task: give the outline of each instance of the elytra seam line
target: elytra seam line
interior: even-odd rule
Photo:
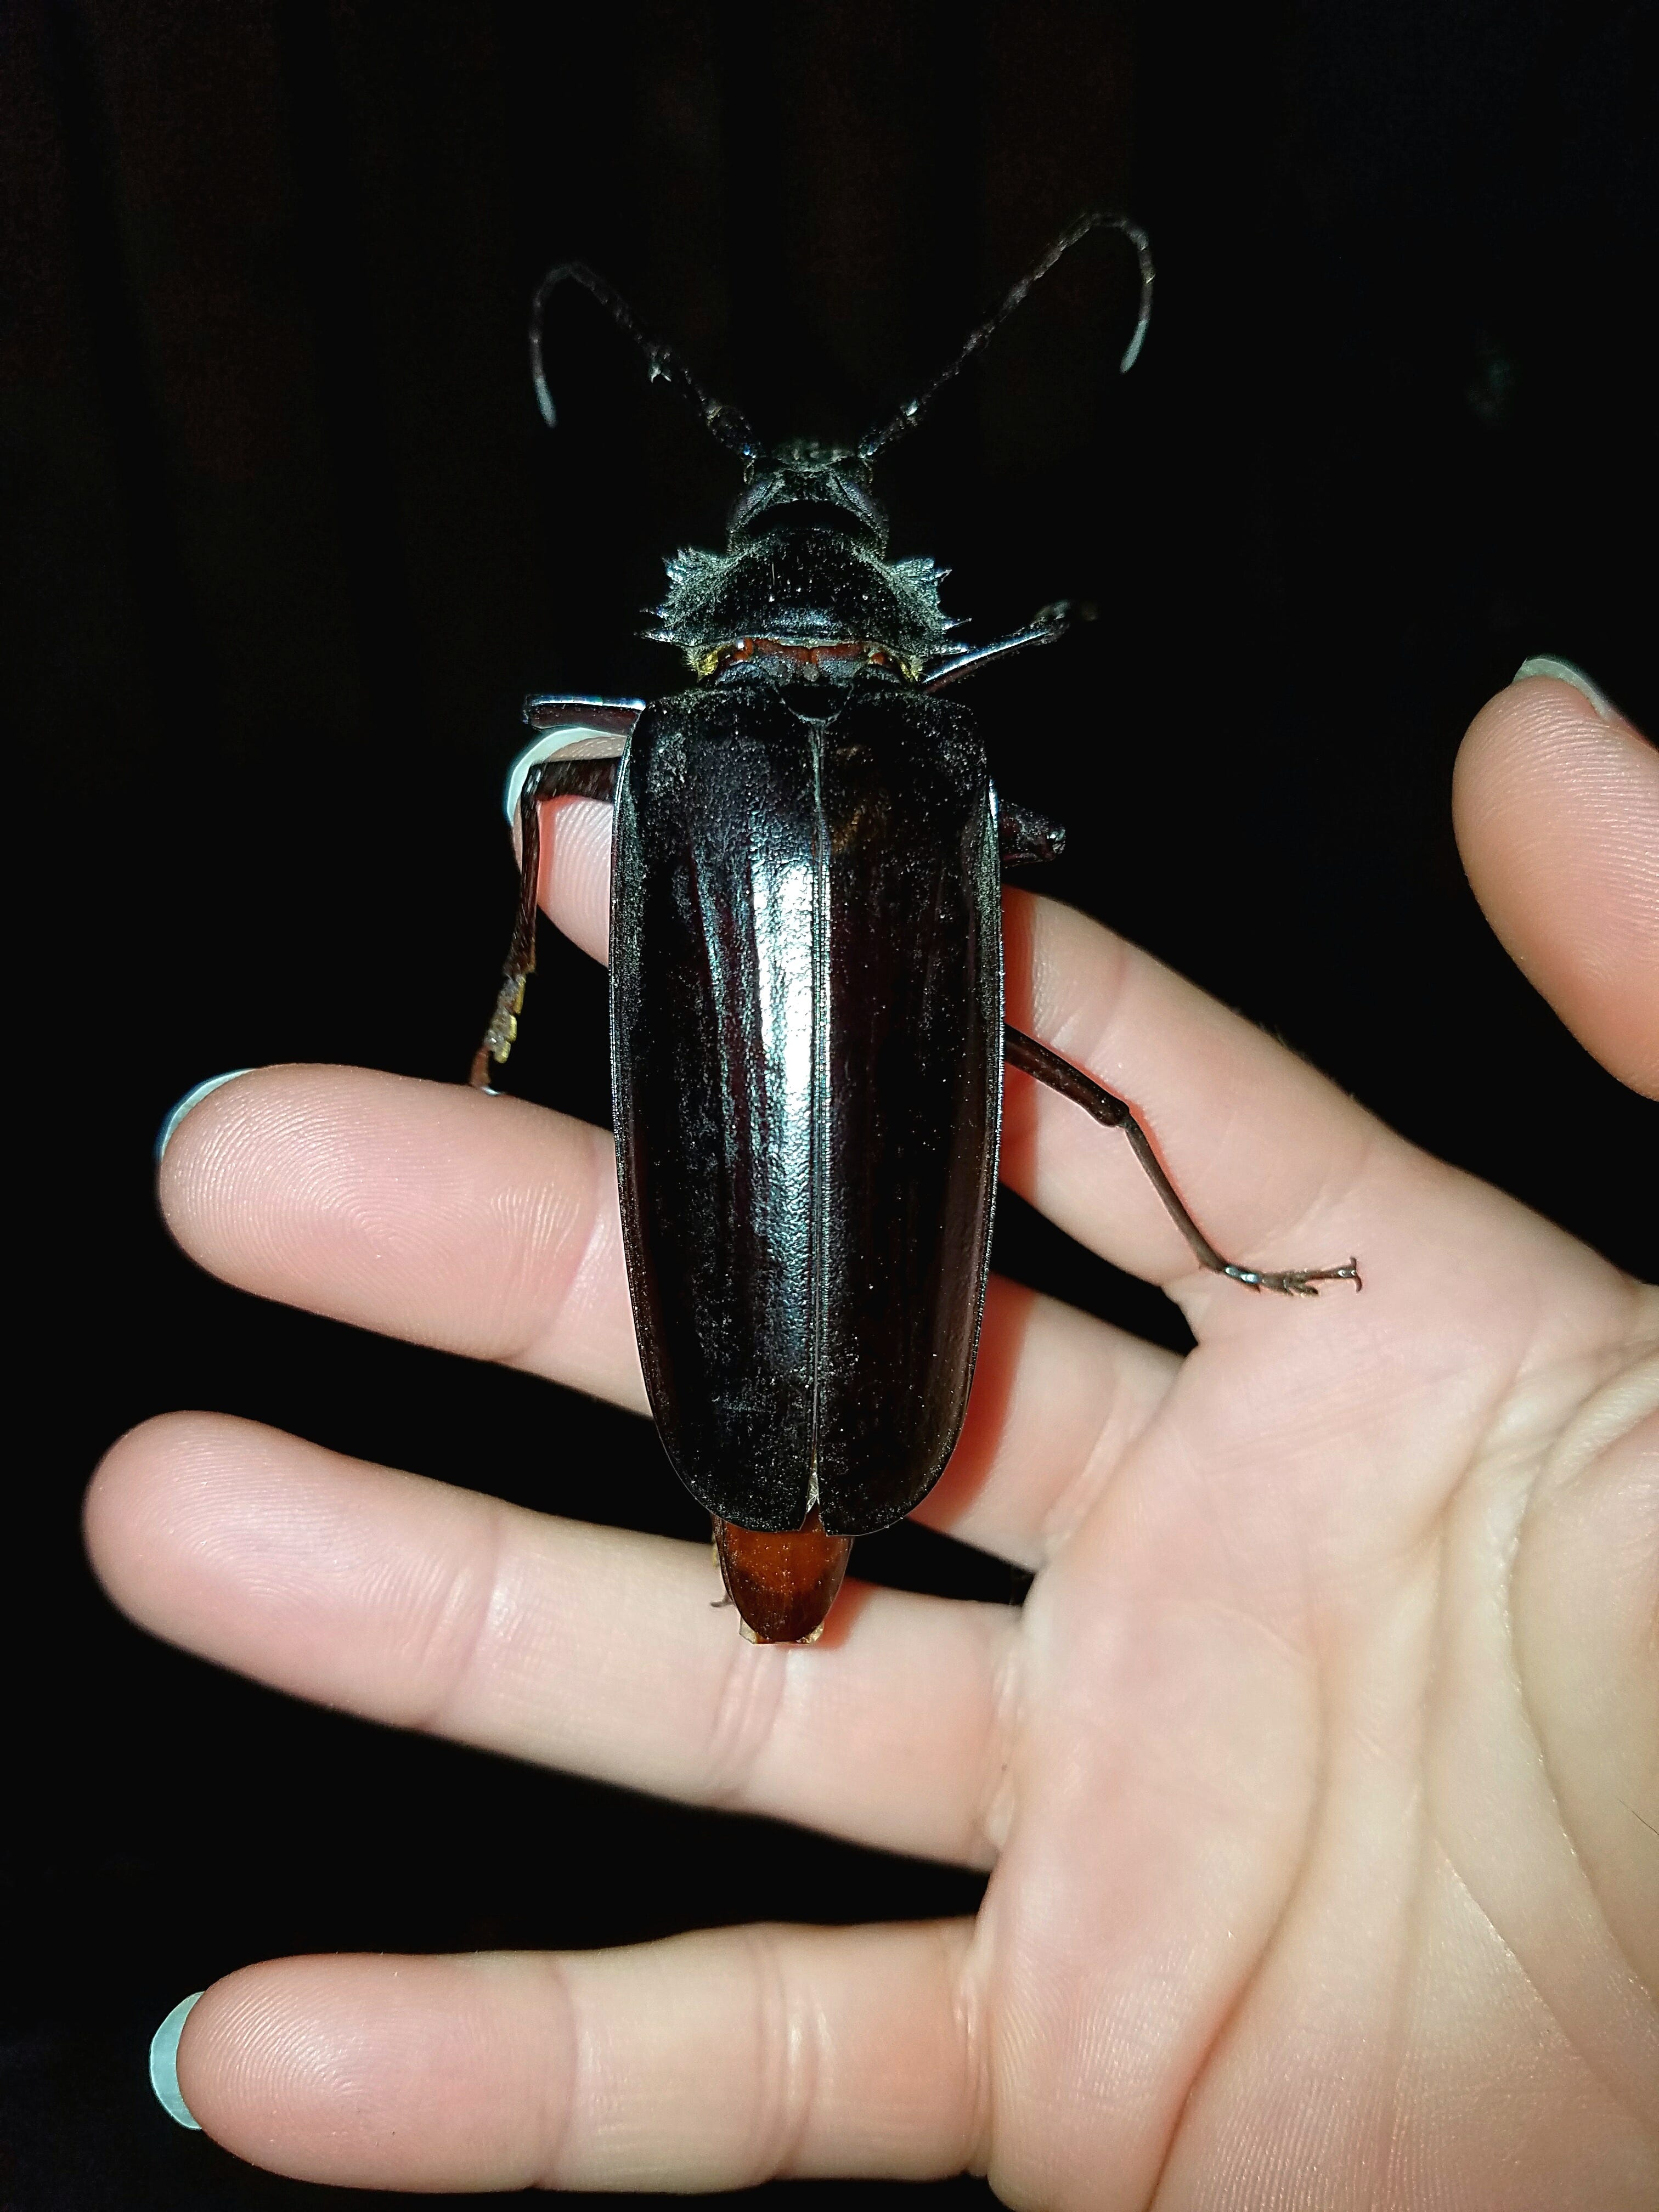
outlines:
[[[813,1067],[810,1175],[809,1286],[811,1303],[811,1438],[808,1490],[808,1511],[818,1504],[823,1376],[829,1339],[829,837],[823,803],[822,737],[816,728],[809,729],[813,791],[812,1038]]]

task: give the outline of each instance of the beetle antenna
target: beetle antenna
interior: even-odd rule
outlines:
[[[860,459],[869,461],[902,435],[915,428],[941,389],[953,380],[1016,310],[1033,288],[1075,244],[1100,228],[1115,231],[1130,241],[1136,253],[1139,273],[1139,311],[1135,328],[1120,364],[1120,374],[1133,368],[1140,350],[1151,317],[1154,273],[1148,238],[1139,228],[1121,215],[1097,210],[1082,216],[1051,245],[1041,259],[1015,283],[993,313],[972,330],[951,362],[915,397],[906,402],[884,425],[866,433],[856,449]]]
[[[544,368],[543,325],[546,301],[556,287],[567,279],[575,282],[599,303],[646,356],[652,380],[663,381],[699,414],[707,429],[747,465],[763,457],[765,452],[745,418],[734,407],[716,399],[705,390],[684,359],[669,345],[651,337],[638,322],[626,301],[586,265],[574,261],[550,268],[537,287],[532,303],[529,334],[532,374],[540,410],[549,428],[556,427],[557,418]]]

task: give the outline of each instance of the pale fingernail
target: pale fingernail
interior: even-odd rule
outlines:
[[[503,798],[505,817],[516,830],[520,798],[531,769],[556,757],[580,760],[617,758],[623,753],[624,740],[612,732],[590,726],[574,719],[538,736],[517,755],[508,771]],[[643,702],[571,702],[572,708],[586,704],[643,710]]]
[[[191,2113],[180,2094],[177,2075],[177,2051],[184,2023],[204,1992],[197,1992],[185,1998],[167,2014],[153,2038],[149,2051],[149,2077],[154,2094],[165,2110],[180,2126],[200,2132],[200,2124]]]
[[[155,1162],[159,1166],[167,1146],[183,1121],[209,1094],[237,1078],[254,1071],[245,1068],[228,1072],[199,1083],[180,1098],[164,1118],[155,1140]]]
[[[1564,659],[1547,655],[1530,657],[1521,664],[1511,681],[1519,682],[1534,677],[1547,677],[1569,684],[1583,696],[1604,721],[1622,719],[1615,707],[1581,668]]]

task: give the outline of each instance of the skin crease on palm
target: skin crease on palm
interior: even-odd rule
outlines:
[[[1648,2209],[1659,2202],[1659,1299],[1516,1202],[1413,1150],[1273,1042],[1086,919],[1021,893],[1007,902],[1011,1016],[1144,1108],[1179,1186],[1231,1253],[1275,1267],[1363,1255],[1365,1291],[1271,1299],[1198,1273],[1123,1146],[1065,1103],[1010,1076],[1003,1175],[1078,1239],[1170,1290],[1199,1340],[1184,1362],[1028,1292],[994,1284],[968,1434],[920,1518],[1036,1572],[1020,1611],[849,1586],[817,1649],[754,1649],[716,1612],[707,1548],[554,1521],[218,1415],[168,1416],[119,1442],[88,1493],[91,1557],[116,1602],[156,1634],[295,1694],[582,1773],[990,1869],[978,1918],[939,1925],[720,1929],[619,1952],[418,1959],[324,1957],[249,1966],[210,1988],[184,2028],[178,2079],[204,2129],[244,2159],[314,2180],[414,2190],[729,2187],[775,2175],[927,2177],[975,2168],[1014,2206]],[[161,1194],[173,1232],[204,1267],[264,1295],[641,1405],[607,1136],[516,1100],[339,1068],[274,1068],[226,1085],[190,1114],[167,1152]],[[1563,683],[1534,678],[1486,707],[1464,744],[1454,804],[1470,876],[1498,932],[1575,1032],[1626,1080],[1655,1087],[1659,755]],[[603,952],[605,816],[577,801],[550,815],[546,905],[578,941]]]

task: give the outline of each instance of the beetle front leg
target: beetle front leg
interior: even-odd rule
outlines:
[[[997,818],[1000,860],[1003,868],[1051,862],[1059,859],[1064,851],[1066,834],[1064,827],[1030,808],[999,797]]]
[[[1316,1285],[1322,1281],[1352,1281],[1357,1289],[1363,1287],[1356,1258],[1339,1267],[1267,1272],[1243,1267],[1225,1260],[1206,1239],[1166,1174],[1147,1136],[1127,1104],[1049,1048],[1005,1023],[1005,1060],[1079,1105],[1105,1127],[1121,1129],[1177,1228],[1204,1268],[1257,1290],[1269,1290],[1289,1295],[1316,1295]]]
[[[1076,609],[1070,601],[1060,601],[1039,610],[1022,630],[981,647],[966,647],[951,652],[928,669],[921,678],[921,688],[929,692],[957,681],[1028,647],[1052,643],[1066,634],[1074,618],[1092,619],[1091,609]]]
[[[504,1064],[516,1038],[526,982],[535,966],[535,945],[540,866],[540,811],[544,801],[563,796],[580,796],[611,802],[614,797],[618,763],[616,759],[562,760],[555,757],[533,767],[526,776],[519,803],[520,848],[520,895],[511,942],[494,1012],[472,1063],[469,1079],[472,1087],[489,1091],[491,1064]]]

